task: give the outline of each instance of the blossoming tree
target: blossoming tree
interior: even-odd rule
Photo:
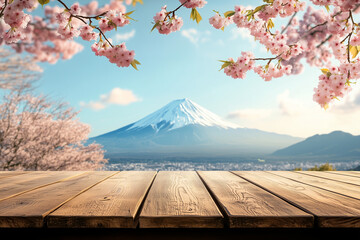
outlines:
[[[236,61],[232,58],[223,61],[221,68],[225,74],[234,78],[245,78],[248,71],[252,70],[266,81],[292,74],[299,74],[304,67],[300,60],[305,59],[309,65],[319,67],[321,71],[318,85],[314,90],[314,100],[326,109],[332,101],[347,94],[351,89],[351,84],[360,78],[360,63],[358,55],[360,51],[360,27],[356,20],[356,15],[360,10],[360,0],[309,0],[310,4],[318,6],[317,8],[307,7],[304,1],[298,0],[263,0],[262,4],[253,8],[241,6],[235,6],[233,10],[229,9],[222,14],[217,11],[208,21],[215,29],[223,29],[230,24],[234,24],[239,28],[249,29],[250,33],[258,42],[266,47],[273,56],[269,57],[256,57],[250,52],[243,51]],[[52,7],[44,6],[46,18],[32,17],[24,11],[34,9],[38,3],[46,5],[50,0],[0,0],[0,16],[3,20],[0,24],[1,42],[10,45],[19,52],[26,51],[34,55],[36,61],[46,61],[54,63],[61,57],[65,59],[70,58],[83,47],[71,39],[79,36],[86,41],[95,41],[91,48],[97,56],[106,56],[111,63],[115,63],[120,67],[134,66],[135,70],[140,62],[136,60],[134,51],[127,50],[124,43],[114,46],[105,36],[106,32],[128,24],[131,19],[131,12],[126,12],[125,4],[135,4],[143,0],[113,0],[101,8],[96,1],[82,6],[76,3],[69,7],[63,0],[57,0],[60,6]],[[208,3],[204,0],[179,0],[179,6],[170,12],[165,5],[153,18],[154,22],[152,31],[156,29],[160,34],[168,34],[180,30],[183,24],[182,18],[175,14],[181,7],[191,9],[190,18],[198,23],[203,19],[198,10]],[[273,19],[289,17],[288,23],[280,27],[275,25]],[[301,18],[297,19],[298,12],[302,12]]]
[[[36,80],[37,74],[35,74],[27,68],[34,66],[25,59],[14,56],[8,51],[1,49],[0,54],[1,58],[0,67],[0,87],[8,90],[4,90],[3,99],[0,105],[0,170],[92,170],[100,168],[107,161],[104,157],[104,152],[101,145],[95,144],[84,145],[90,130],[89,126],[80,122],[76,119],[77,113],[64,103],[51,102],[46,96],[37,96],[33,93],[31,85],[32,81]]]

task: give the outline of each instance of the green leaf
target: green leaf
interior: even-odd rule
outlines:
[[[265,4],[260,6],[259,6],[254,9],[252,14],[254,15],[255,13],[261,10],[267,6],[269,5]]]
[[[329,108],[329,104],[327,103],[325,103],[323,107],[325,111],[326,110]]]
[[[131,62],[131,66],[135,69],[138,70],[137,65],[141,65],[141,63],[135,59]]]
[[[234,15],[235,13],[235,11],[228,11],[224,13],[224,17],[230,17]]]
[[[198,13],[197,12],[196,21],[198,24],[202,19],[201,15]]]
[[[193,20],[197,19],[196,18],[195,14],[197,13],[195,13],[196,9],[194,8],[193,7],[190,15],[190,19]]]
[[[329,11],[330,13],[330,9],[328,5],[325,6],[325,7],[328,13]]]
[[[233,64],[234,62],[233,61],[229,61],[219,60],[220,62],[224,62],[223,63],[220,70],[218,71],[220,71],[225,68]]]
[[[321,69],[321,70],[323,74],[326,74],[330,71],[328,69],[325,68]]]
[[[357,54],[358,56],[359,50],[357,46],[353,46],[349,45],[349,50],[352,56],[352,58],[356,58]]]
[[[143,4],[143,0],[132,0],[132,6],[136,6],[137,3]]]
[[[202,18],[198,11],[197,12],[196,8],[192,8],[191,14],[190,15],[190,19],[196,21],[198,24],[202,19]]]
[[[160,25],[160,21],[157,21],[154,25],[151,30],[151,32],[158,26]]]
[[[263,2],[269,3],[273,3],[273,0],[263,0]]]
[[[47,4],[51,1],[49,0],[38,0],[39,4],[41,4],[43,7],[46,3]]]
[[[134,12],[136,11],[134,10],[129,12],[128,12],[123,15],[128,16],[130,15]]]
[[[268,19],[267,24],[267,29],[269,30],[274,27],[275,27],[274,23],[273,23],[272,19]]]

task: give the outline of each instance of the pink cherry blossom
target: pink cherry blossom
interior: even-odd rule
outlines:
[[[176,31],[180,30],[183,24],[182,18],[177,16],[171,17],[167,14],[166,8],[166,4],[165,6],[163,6],[160,12],[156,13],[156,14],[153,18],[155,23],[156,29],[162,34],[169,34]]]
[[[182,5],[183,3],[186,8],[200,8],[204,7],[207,3],[207,1],[203,0],[179,0]]]

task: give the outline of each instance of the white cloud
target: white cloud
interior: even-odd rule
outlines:
[[[316,103],[309,99],[299,99],[292,97],[291,92],[287,90],[277,95],[275,98],[277,106],[264,109],[249,108],[245,109],[240,109],[230,112],[227,117],[232,118],[235,123],[250,128],[255,128],[267,131],[302,137],[308,137],[317,134],[328,133],[337,130],[348,132],[356,135],[360,135],[360,130],[358,121],[360,118],[360,88],[354,89],[353,93],[339,102],[337,101],[331,104],[329,109],[325,111]]]
[[[181,35],[188,39],[188,40],[194,44],[197,44],[199,40],[199,33],[196,29],[190,28],[192,29],[183,30],[181,31]]]
[[[122,34],[118,33],[113,37],[114,40],[118,42],[119,41],[126,41],[135,36],[135,32],[136,32],[134,28],[132,31],[128,32]]]
[[[353,90],[347,95],[342,99],[341,98],[339,103],[339,101],[334,101],[333,104],[330,105],[330,109],[329,110],[340,114],[341,113],[345,113],[351,111],[349,112],[360,109],[360,88],[358,85],[354,85],[356,86],[353,86]]]
[[[139,99],[135,96],[131,90],[129,90],[118,88],[113,88],[109,94],[104,94],[100,96],[101,101],[107,103],[112,104],[123,105],[127,105],[131,103],[139,101]]]
[[[301,114],[302,110],[303,110],[303,106],[301,102],[295,99],[291,98],[290,97],[290,92],[289,90],[285,90],[285,91],[277,96],[277,100],[279,109],[282,114],[286,116],[292,116]]]
[[[254,39],[253,35],[252,37],[249,30],[245,28],[241,28],[233,27],[235,28],[231,28],[230,33],[231,33],[231,37],[230,40],[234,40],[239,38],[240,37],[249,41],[250,43],[255,45]]]
[[[186,38],[192,43],[196,45],[200,42],[201,43],[203,43],[209,41],[209,40],[208,36],[212,33],[210,31],[200,32],[197,30],[193,28],[189,28],[191,29],[185,29],[181,31],[181,35]]]
[[[227,116],[227,118],[232,119],[258,119],[268,117],[272,112],[272,110],[270,109],[240,109],[242,110],[237,110],[229,113]]]
[[[128,105],[134,102],[137,102],[141,100],[130,90],[118,88],[115,88],[110,91],[111,92],[106,94],[102,94],[99,101],[90,101],[89,103],[81,102],[80,101],[80,106],[90,108],[94,110],[100,110],[105,108],[109,105],[111,104],[120,105],[125,106],[123,105]]]

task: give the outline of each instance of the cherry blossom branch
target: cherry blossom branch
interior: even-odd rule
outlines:
[[[6,7],[7,7],[8,1],[9,0],[5,0],[5,2],[1,10],[0,15],[0,19],[3,15],[3,13]]]
[[[355,24],[356,25],[353,18],[352,13],[351,9],[350,11],[349,9],[349,16],[348,20],[350,18],[352,22],[352,31],[349,33],[348,38],[348,45],[347,49],[348,55],[348,60],[349,64],[351,62],[350,55],[350,45],[351,37],[355,28]]]
[[[283,34],[291,24],[293,20],[297,13],[296,11],[292,16],[289,21],[285,27],[281,32],[281,34]]]
[[[96,26],[91,25],[91,19],[96,19],[100,17],[105,15],[107,12],[107,11],[95,16],[87,16],[75,15],[69,12],[71,16],[70,17],[70,18],[73,17],[80,20],[81,21],[85,24],[88,25],[93,28],[99,31],[100,35],[101,38],[101,35],[112,48],[114,47],[110,41],[107,38],[104,33],[99,27],[94,27]],[[65,7],[67,11],[70,11],[70,8],[61,0],[56,0],[60,3]],[[83,18],[89,19],[89,23],[86,22]]]
[[[170,14],[173,14],[173,18],[175,16],[175,12],[177,11],[189,1],[190,0],[188,0],[184,2],[174,10],[166,13],[164,20],[165,22],[167,18]]]
[[[318,48],[319,48],[333,37],[333,36],[331,33],[328,37],[319,44],[315,47]]]

